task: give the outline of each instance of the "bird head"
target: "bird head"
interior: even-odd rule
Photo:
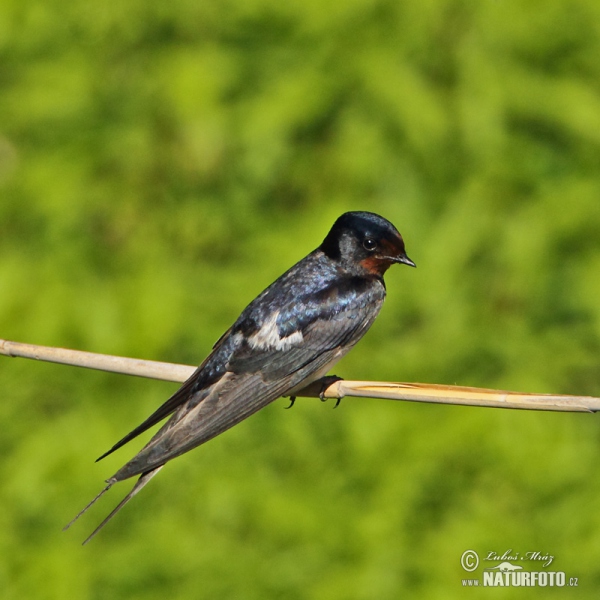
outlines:
[[[392,223],[377,214],[368,212],[347,212],[339,217],[319,248],[331,259],[340,264],[343,269],[355,275],[363,276],[368,275],[382,276],[392,264],[399,263],[415,267],[415,263],[407,256],[403,239]]]

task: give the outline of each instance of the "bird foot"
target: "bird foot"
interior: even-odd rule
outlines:
[[[290,403],[289,406],[283,408],[288,409],[292,408],[296,400],[296,396],[290,396],[289,399],[290,399]]]
[[[342,378],[335,375],[331,375],[323,378],[322,383],[321,390],[319,394],[319,397],[322,402],[329,400],[323,396],[328,387],[337,381],[343,380]],[[338,397],[336,400],[336,404],[334,405],[334,409],[338,407],[341,401],[342,397]]]

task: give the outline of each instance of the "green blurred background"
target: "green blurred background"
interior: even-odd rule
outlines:
[[[2,0],[0,4],[0,338],[197,365],[246,304],[277,276],[321,242],[335,218],[346,210],[374,210],[397,224],[419,269],[393,268],[388,275],[388,300],[375,326],[335,372],[347,378],[450,383],[542,392],[600,395],[600,4],[595,0],[467,0],[196,1],[123,0],[117,3]],[[463,591],[462,552],[538,551],[556,556],[551,569],[579,578],[579,589],[528,589],[527,598],[596,598],[600,580],[600,422],[592,415],[537,413],[348,399],[338,408],[305,398],[287,413],[281,399],[231,431],[169,465],[88,547],[78,545],[129,487],[119,486],[66,534],[60,529],[143,443],[137,441],[96,466],[92,461],[166,399],[176,385],[21,360],[0,359],[0,588],[3,599],[284,599],[509,598],[525,594],[514,589]]]

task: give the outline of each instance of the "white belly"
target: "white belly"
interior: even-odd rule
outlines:
[[[307,386],[311,383],[325,376],[330,370],[351,348],[351,346],[343,350],[339,349],[333,356],[332,360],[317,371],[306,378],[296,386],[285,393],[286,396],[294,396],[299,391]]]

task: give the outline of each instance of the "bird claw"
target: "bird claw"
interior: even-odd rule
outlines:
[[[328,401],[328,398],[325,398],[324,394],[328,387],[333,383],[342,379],[342,378],[334,375],[328,377],[323,381],[320,393],[319,392],[319,397],[322,402]],[[334,409],[338,407],[340,403],[342,398],[338,397],[335,404]]]
[[[292,408],[296,400],[296,396],[290,396],[290,402],[289,406],[283,408],[288,409]]]

